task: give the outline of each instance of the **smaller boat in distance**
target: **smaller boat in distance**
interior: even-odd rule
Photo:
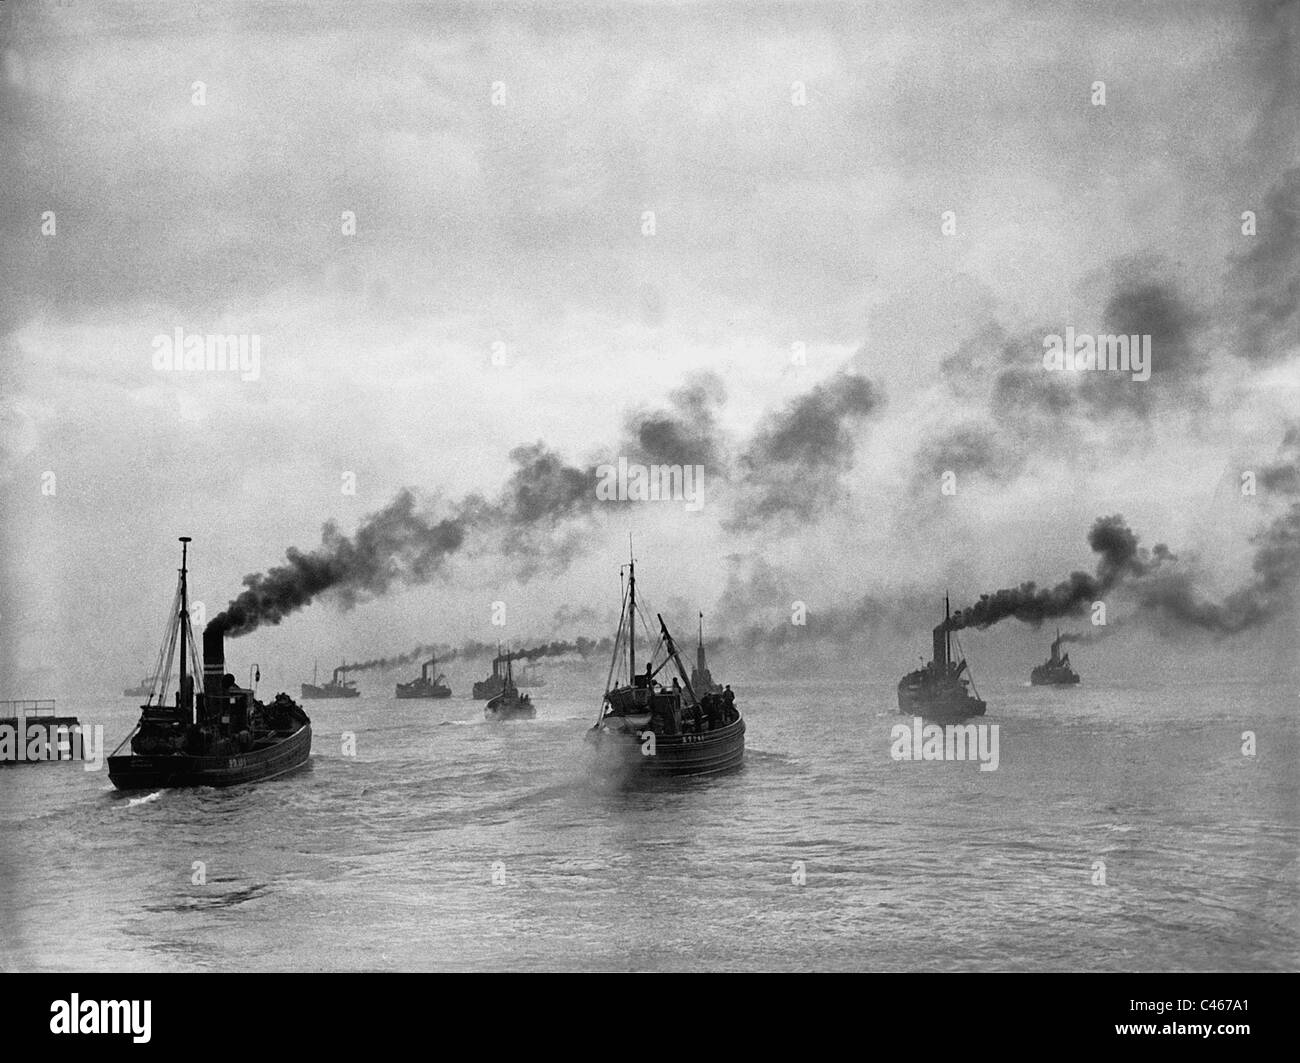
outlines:
[[[504,676],[505,666],[508,662],[508,656],[502,655],[498,644],[498,653],[492,663],[492,673],[487,679],[473,683],[472,696],[475,700],[490,699],[503,691],[504,687]]]
[[[141,680],[137,687],[131,688],[126,688],[122,691],[124,696],[133,697],[148,698],[152,692],[153,688],[153,681],[146,677]]]
[[[359,697],[359,691],[353,681],[345,680],[340,680],[340,673],[346,674],[347,667],[345,663],[333,671],[333,677],[331,682],[321,685],[302,683],[301,688],[301,695],[303,699],[326,699]],[[316,675],[314,670],[314,680]]]
[[[546,686],[546,679],[538,674],[535,663],[527,662],[521,670],[521,675],[514,681],[519,688],[536,688]]]
[[[715,682],[708,667],[702,640],[702,626],[703,612],[699,616],[699,628],[696,665],[692,670],[690,685],[694,692],[700,696],[711,693],[718,694],[723,693],[723,687]]]
[[[904,677],[898,685],[899,713],[906,715],[919,716],[928,721],[939,723],[954,722],[985,714],[987,704],[979,698],[969,677],[966,659],[953,661],[951,644],[954,619],[949,613],[949,599],[945,596],[945,619],[933,629],[933,659]]]
[[[202,692],[196,692],[194,679],[201,672],[190,622],[187,586],[186,547],[191,538],[182,536],[183,552],[179,583],[163,645],[157,704],[144,703],[137,726],[108,758],[109,780],[120,790],[200,786],[222,787],[283,776],[308,764],[312,734],[310,717],[283,692],[267,705],[255,699],[253,690],[238,688],[233,675],[225,673],[224,630],[210,624],[203,634]],[[171,649],[178,644],[179,678],[173,705],[165,704],[172,666]],[[130,753],[120,753],[129,741]]]
[[[1049,660],[1031,670],[1031,684],[1036,686],[1045,685],[1065,686],[1079,684],[1082,678],[1071,667],[1068,652],[1064,654],[1059,653],[1062,637],[1058,627],[1056,638],[1051,644]]]
[[[697,693],[661,615],[656,614],[660,636],[643,673],[636,672],[635,624],[641,619],[649,641],[650,632],[637,608],[634,560],[627,565],[628,582],[599,718],[586,737],[607,767],[644,777],[676,777],[716,774],[742,767],[746,726],[729,687],[721,693]],[[661,685],[655,677],[670,664],[678,671],[669,688]],[[613,686],[623,652],[626,656],[628,684]]]
[[[530,719],[535,717],[536,711],[528,694],[520,694],[512,675],[510,658],[507,654],[504,660],[504,667],[501,672],[502,680],[502,690],[487,702],[484,712],[485,718],[492,721],[500,721],[518,719]]]
[[[451,689],[445,682],[445,675],[441,672],[431,681],[429,677],[430,671],[436,664],[436,656],[431,656],[429,660],[422,664],[420,677],[409,682],[396,684],[395,696],[399,699],[430,699],[447,698],[451,696]]]

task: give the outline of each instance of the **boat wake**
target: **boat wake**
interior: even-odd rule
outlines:
[[[143,797],[134,798],[130,798],[128,804],[128,808],[158,800],[161,796],[163,791],[160,790],[149,794]]]

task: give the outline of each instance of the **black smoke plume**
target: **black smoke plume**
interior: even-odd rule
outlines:
[[[1080,615],[1128,577],[1142,577],[1177,559],[1160,543],[1151,552],[1139,547],[1137,537],[1119,515],[1097,518],[1088,535],[1089,546],[1100,555],[1094,574],[1077,571],[1053,587],[1039,588],[1033,581],[982,596],[974,605],[953,615],[948,626],[951,631],[971,627],[983,629],[1012,617],[1036,626],[1048,619]]]
[[[564,567],[588,544],[582,522],[593,519],[599,505],[596,467],[572,465],[542,441],[512,449],[513,471],[495,501],[473,494],[450,508],[446,517],[421,509],[412,491],[404,488],[385,508],[365,518],[352,537],[344,536],[332,520],[323,526],[320,545],[309,552],[290,546],[281,565],[244,577],[244,588],[207,627],[234,638],[280,622],[327,592],[345,609],[399,587],[423,584],[440,574],[448,557],[460,550],[473,533],[516,560],[519,577],[526,578],[545,565]],[[743,507],[746,519],[791,509],[806,513],[825,507],[834,496],[835,477],[852,463],[852,439],[847,426],[876,409],[880,399],[867,379],[842,373],[766,418],[746,451],[744,479],[753,504]],[[705,373],[672,394],[670,411],[629,418],[628,425],[646,454],[692,463],[722,458],[713,409],[723,398],[720,381]]]
[[[437,646],[420,646],[406,653],[389,657],[382,657],[356,663],[341,666],[340,671],[345,673],[374,670],[384,670],[409,664],[416,661],[421,661],[430,655],[437,653]],[[449,660],[451,656],[438,654],[439,660],[444,661]]]
[[[419,512],[413,494],[404,488],[384,509],[364,519],[352,538],[343,535],[332,520],[323,526],[320,546],[308,553],[289,547],[283,563],[265,572],[248,575],[244,580],[244,589],[206,628],[233,638],[250,633],[262,625],[275,625],[329,590],[346,609],[367,598],[382,595],[395,585],[424,584],[441,570],[444,560],[462,546],[468,527],[465,515],[442,518]]]
[[[981,597],[976,604],[952,617],[950,629],[986,628],[1010,616],[1035,625],[1047,619],[1081,615],[1091,604],[1122,585],[1135,602],[1139,614],[1166,628],[1201,630],[1216,636],[1231,636],[1262,626],[1293,606],[1300,583],[1300,502],[1294,499],[1300,492],[1300,428],[1293,427],[1284,435],[1279,458],[1261,470],[1257,482],[1271,493],[1291,500],[1287,508],[1255,535],[1251,577],[1244,585],[1216,600],[1206,596],[1198,589],[1196,572],[1173,555],[1162,543],[1147,552],[1120,516],[1100,518],[1089,532],[1089,543],[1100,556],[1095,573],[1075,572],[1052,588],[1039,588],[1032,582]]]
[[[610,654],[613,649],[613,640],[608,637],[596,639],[581,636],[572,641],[562,640],[549,642],[525,649],[512,650],[505,654],[510,660],[522,660],[531,661],[541,658],[577,655],[585,658],[595,653]]]
[[[1264,625],[1292,605],[1300,578],[1300,502],[1296,502],[1256,537],[1257,548],[1252,565],[1252,576],[1248,583],[1217,601],[1207,599],[1197,591],[1192,574],[1183,570],[1165,573],[1138,588],[1138,602],[1141,609],[1159,621],[1177,626],[1197,628],[1219,636],[1236,634]]]
[[[1180,568],[1164,571],[1137,587],[1139,607],[1165,625],[1196,628],[1217,636],[1237,634],[1264,625],[1293,605],[1300,580],[1300,501],[1293,501],[1300,492],[1300,428],[1293,426],[1285,433],[1277,460],[1263,468],[1256,479],[1267,495],[1293,499],[1285,510],[1254,536],[1255,552],[1250,580],[1218,601],[1207,599],[1196,590],[1193,573]]]

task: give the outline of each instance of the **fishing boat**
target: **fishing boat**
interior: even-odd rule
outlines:
[[[485,718],[491,721],[500,721],[518,719],[530,719],[535,717],[536,711],[529,695],[520,693],[512,674],[511,659],[508,654],[504,659],[504,665],[501,671],[502,683],[502,690],[487,702],[484,712]]]
[[[1080,683],[1081,677],[1071,666],[1068,652],[1061,655],[1060,648],[1062,637],[1058,627],[1055,640],[1051,643],[1049,660],[1031,670],[1031,684],[1037,686],[1049,685],[1058,686],[1068,686]]]
[[[627,578],[614,649],[599,717],[586,736],[606,765],[638,775],[675,777],[713,774],[737,769],[743,764],[745,725],[729,687],[720,693],[695,691],[662,615],[656,614],[659,635],[643,673],[636,670],[636,624],[640,621],[650,643],[650,627],[638,609],[634,560],[625,567]],[[670,664],[676,672],[670,687],[662,685],[657,678]]]
[[[132,688],[125,688],[122,695],[130,697],[148,698],[152,694],[153,688],[153,681],[147,677],[142,679],[136,687]]]
[[[346,674],[347,668],[345,663],[334,669],[332,680],[326,684],[318,685],[314,682],[310,684],[305,683],[301,684],[301,696],[304,700],[313,699],[325,699],[358,697],[360,693],[353,681],[340,679],[340,674]],[[315,669],[313,679],[316,679]]]
[[[699,616],[699,628],[696,663],[691,675],[691,687],[699,695],[710,693],[722,694],[723,690],[722,686],[714,681],[707,664],[702,636],[702,628],[703,612]]]
[[[545,678],[538,674],[536,664],[528,661],[524,666],[515,681],[517,688],[538,688],[546,685]]]
[[[255,688],[238,688],[233,675],[225,673],[224,631],[210,626],[204,631],[202,669],[190,624],[187,582],[187,547],[191,537],[182,537],[182,564],[171,617],[160,654],[157,704],[151,693],[142,708],[139,723],[108,758],[109,779],[120,791],[198,786],[221,787],[269,779],[296,771],[308,763],[312,735],[310,718],[286,693],[280,693],[269,705],[255,699]],[[173,651],[180,669],[173,704],[166,702],[173,666]],[[202,691],[195,691],[195,676],[202,675]]]
[[[436,664],[436,654],[422,664],[420,677],[407,683],[396,684],[395,696],[399,699],[432,699],[447,698],[451,696],[451,689],[445,682],[445,675],[439,672],[434,680],[430,680],[430,671]]]
[[[958,662],[953,659],[954,624],[959,623],[960,614],[955,618],[950,614],[949,599],[945,596],[945,620],[933,629],[933,659],[904,677],[898,685],[899,712],[904,715],[921,716],[926,720],[938,723],[954,722],[985,714],[986,704],[975,691],[964,655]]]
[[[477,700],[493,698],[503,691],[505,683],[505,667],[508,663],[508,656],[501,654],[498,644],[498,653],[492,663],[492,673],[487,679],[475,682],[472,688],[472,697]]]

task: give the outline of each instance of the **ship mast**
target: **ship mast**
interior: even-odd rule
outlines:
[[[186,663],[188,616],[187,585],[187,547],[192,538],[184,535],[178,539],[182,544],[182,565],[180,571],[180,610],[178,616],[180,640],[180,690],[183,699],[187,676]]]
[[[635,686],[636,672],[635,643],[635,589],[634,558],[630,558],[629,567],[629,672],[629,685]]]

